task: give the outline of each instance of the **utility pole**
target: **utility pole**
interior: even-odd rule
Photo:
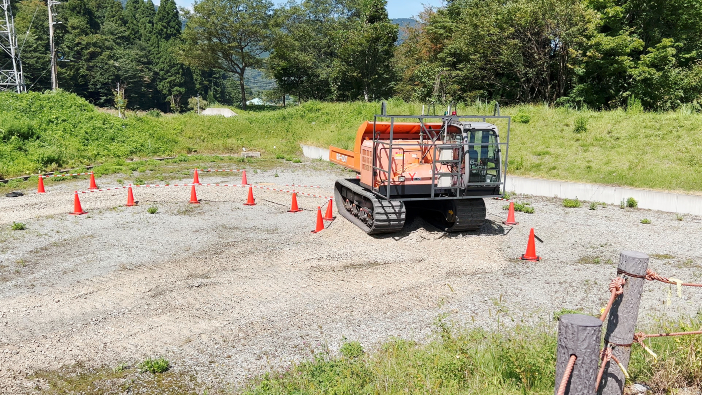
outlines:
[[[0,11],[3,15],[0,15],[0,50],[6,52],[11,59],[7,62],[12,64],[12,69],[4,70],[0,69],[0,90],[14,90],[18,93],[26,92],[22,70],[22,66],[17,47],[17,39],[14,27],[14,21],[11,10],[10,4],[10,0],[0,0]]]
[[[50,54],[51,56],[51,71],[52,91],[56,91],[58,89],[57,72],[57,62],[55,46],[54,41],[54,24],[61,23],[53,21],[54,14],[52,10],[52,6],[60,4],[60,2],[55,0],[47,0],[49,23]]]

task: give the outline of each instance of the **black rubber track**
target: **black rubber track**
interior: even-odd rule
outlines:
[[[336,181],[334,191],[338,212],[345,218],[369,234],[393,233],[399,231],[404,227],[406,212],[404,205],[401,201],[389,201],[378,197],[371,192],[360,186],[358,179],[340,179]],[[344,204],[347,199],[351,202],[371,210],[373,218],[373,222],[370,226],[347,210]]]

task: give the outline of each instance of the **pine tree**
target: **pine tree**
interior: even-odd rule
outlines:
[[[181,36],[182,26],[178,10],[174,0],[161,0],[161,3],[154,17],[154,32],[158,39],[163,41],[167,41],[173,38],[178,38]]]
[[[131,40],[141,37],[138,17],[137,15],[143,4],[143,0],[127,0],[127,2],[123,14],[129,36]]]
[[[151,43],[154,38],[154,21],[156,13],[154,4],[152,0],[148,0],[145,2],[143,2],[138,11],[136,17],[138,21],[140,29],[140,33],[141,41],[147,44],[151,44]]]

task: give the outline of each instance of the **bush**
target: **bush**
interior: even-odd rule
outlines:
[[[170,366],[169,361],[163,358],[153,359],[149,358],[142,362],[139,367],[142,372],[150,372],[155,374],[158,373],[163,373],[169,370]]]
[[[519,111],[516,115],[511,118],[516,122],[520,123],[527,124],[530,122],[530,115],[527,114],[521,111]]]
[[[363,348],[359,342],[345,342],[341,347],[339,351],[342,356],[349,359],[353,359],[358,358],[364,355],[364,351]]]
[[[629,197],[626,201],[626,207],[633,208],[634,208],[638,207],[638,203],[633,197]]]
[[[581,207],[581,203],[578,198],[574,199],[564,199],[563,202],[563,206],[567,208],[577,208]]]
[[[587,132],[587,125],[588,121],[586,117],[584,116],[579,116],[575,119],[575,123],[574,127],[573,132],[578,134],[582,133]]]

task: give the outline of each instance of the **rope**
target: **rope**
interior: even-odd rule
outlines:
[[[672,284],[686,286],[698,287],[702,287],[702,284],[692,283],[684,283],[679,280],[675,279],[669,278],[664,277],[658,274],[654,271],[648,268],[645,275],[638,275],[634,274],[618,269],[617,274],[623,274],[630,277],[636,278],[645,279],[649,281],[658,281],[663,282],[668,284]]]
[[[630,376],[627,370],[613,353],[612,351],[611,344],[610,344],[602,350],[600,354],[600,358],[602,362],[599,369],[596,384],[595,392],[597,392],[599,388],[599,385],[603,375],[606,366],[609,361],[612,360],[617,364],[619,368],[627,379],[630,379]]]
[[[557,395],[564,395],[567,385],[572,373],[577,356],[573,353],[570,358],[562,379]]]
[[[617,296],[623,294],[623,285],[625,284],[625,280],[621,277],[617,277],[611,281],[609,286],[609,290],[611,293],[611,295],[607,305],[600,316],[600,320],[604,322],[604,321],[612,306]]]
[[[702,287],[702,284],[690,283],[686,283],[680,282],[680,280],[669,278],[664,277],[658,274],[654,271],[648,268],[645,276],[646,280],[653,281],[658,281],[663,282],[669,284],[673,284],[685,286]]]
[[[600,382],[602,378],[604,371],[605,368],[612,356],[612,352],[610,347],[607,347],[600,351],[600,357],[601,363],[597,378],[595,392],[597,392],[599,387]]]

